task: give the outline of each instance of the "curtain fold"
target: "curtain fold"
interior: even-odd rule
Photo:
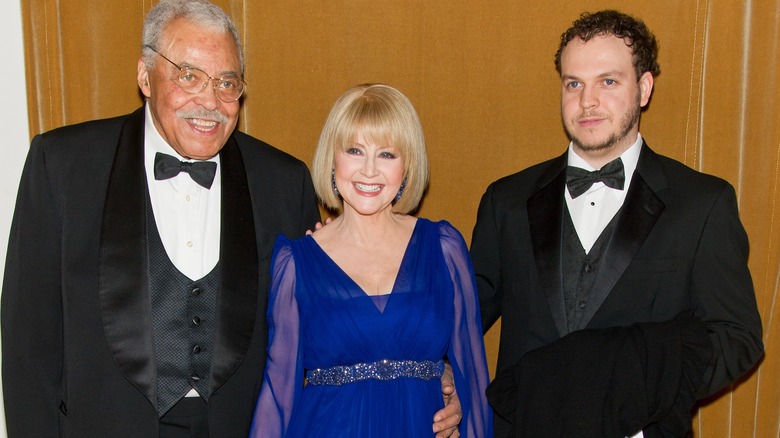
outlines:
[[[328,111],[337,96],[354,84],[380,81],[399,87],[415,103],[425,130],[433,180],[419,215],[450,220],[469,240],[479,200],[489,182],[564,152],[567,142],[559,116],[560,81],[552,63],[560,35],[581,11],[615,8],[642,18],[659,38],[661,71],[648,109],[643,114],[640,131],[654,149],[699,170],[728,179],[738,192],[741,216],[750,237],[750,265],[764,326],[765,358],[753,372],[705,404],[693,420],[696,437],[750,437],[779,436],[780,425],[780,84],[780,0],[660,0],[652,2],[602,0],[526,2],[491,0],[485,2],[396,0],[381,3],[367,0],[217,0],[234,19],[245,47],[247,91],[238,127],[309,162]],[[25,35],[26,78],[31,136],[58,126],[127,113],[143,104],[136,82],[143,19],[154,0],[21,0]],[[495,364],[499,331],[496,327],[486,337],[490,364]]]

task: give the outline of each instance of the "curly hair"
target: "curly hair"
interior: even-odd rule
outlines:
[[[611,35],[623,39],[628,47],[632,48],[633,62],[637,79],[646,72],[650,72],[654,78],[660,73],[660,67],[657,61],[658,47],[655,37],[641,20],[615,10],[604,10],[594,13],[584,12],[567,31],[562,34],[560,44],[555,56],[555,63],[557,71],[561,74],[561,58],[562,52],[569,42],[576,38],[586,42],[596,36],[606,36]]]

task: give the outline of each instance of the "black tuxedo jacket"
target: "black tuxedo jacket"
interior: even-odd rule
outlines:
[[[2,296],[3,385],[9,437],[121,437],[158,437],[156,370],[151,325],[145,214],[146,181],[143,160],[144,113],[142,108],[131,115],[61,128],[35,137],[23,172],[12,226]],[[271,252],[276,235],[300,236],[320,218],[308,170],[302,162],[258,140],[236,131],[220,152],[222,183],[220,266],[221,277],[211,371],[211,394],[208,406],[209,424],[212,437],[247,437],[264,367],[267,330],[265,317]]]
[[[682,312],[704,321],[713,347],[712,361],[701,371],[703,384],[695,396],[700,398],[714,393],[750,369],[762,354],[761,325],[747,263],[748,249],[747,236],[739,219],[735,191],[726,181],[694,171],[678,162],[656,154],[645,144],[612,237],[606,247],[590,299],[597,303],[586,316],[588,330],[628,327],[638,323],[671,321]],[[498,374],[517,364],[526,353],[557,341],[568,333],[562,288],[561,259],[562,244],[561,223],[566,204],[564,199],[566,158],[566,154],[490,184],[481,201],[471,247],[478,286],[483,324],[486,331],[500,316],[502,321],[497,368]],[[506,436],[507,424],[497,418],[495,436]]]

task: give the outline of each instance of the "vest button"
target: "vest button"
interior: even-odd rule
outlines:
[[[196,287],[191,290],[191,295],[195,297],[197,297],[200,293],[200,289],[197,287]]]
[[[195,354],[199,354],[201,351],[201,347],[199,346],[195,346],[193,349],[193,353]]]
[[[200,380],[200,377],[197,375],[192,375],[190,378],[191,380],[196,382]]]
[[[199,325],[201,321],[199,317],[197,316],[196,316],[192,318],[192,321],[193,325]]]

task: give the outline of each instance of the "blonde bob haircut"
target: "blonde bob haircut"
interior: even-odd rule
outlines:
[[[341,211],[343,207],[341,197],[334,192],[331,177],[336,154],[344,151],[353,144],[359,133],[369,141],[382,146],[391,145],[397,149],[404,166],[405,187],[402,196],[392,207],[393,212],[407,214],[415,210],[418,206],[426,189],[429,176],[424,137],[420,121],[414,107],[406,96],[393,87],[382,84],[362,84],[350,89],[337,99],[324,125],[314,156],[312,166],[312,176],[315,190],[322,203],[332,210]]]

